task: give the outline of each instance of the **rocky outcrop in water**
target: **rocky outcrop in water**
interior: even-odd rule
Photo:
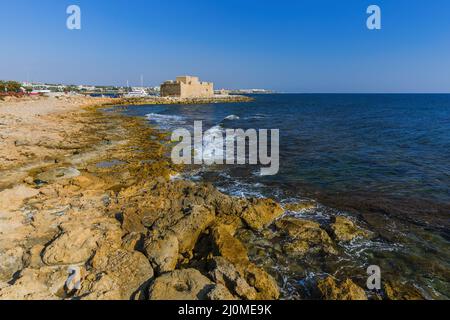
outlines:
[[[348,242],[353,240],[359,237],[366,238],[370,237],[370,233],[356,226],[354,222],[347,218],[342,216],[333,217],[335,218],[331,226],[331,228],[335,237],[338,241]]]
[[[302,256],[309,253],[337,254],[334,243],[326,231],[317,223],[312,221],[290,217],[286,217],[276,222],[276,226],[279,231],[288,237],[283,246],[283,250],[288,254],[290,254]]]
[[[399,281],[389,281],[384,283],[383,289],[387,299],[392,300],[425,300],[422,294],[417,288],[410,284],[398,282]]]
[[[154,209],[152,214],[147,210],[136,210],[137,217],[131,219],[146,226],[148,232],[145,236],[144,250],[157,274],[150,288],[150,298],[161,296],[161,287],[168,286],[174,277],[183,279],[184,273],[175,272],[186,268],[195,269],[210,281],[209,287],[215,288],[214,294],[207,295],[208,291],[183,291],[188,297],[199,296],[203,297],[226,296],[243,299],[275,299],[279,297],[279,291],[276,283],[271,276],[250,261],[245,247],[233,234],[239,228],[244,228],[251,212],[262,212],[265,216],[264,223],[269,224],[280,215],[279,206],[272,201],[264,199],[256,200],[234,199],[219,192],[210,185],[198,184],[185,181],[172,182],[161,180],[146,184],[146,189],[153,190],[134,197],[142,197],[142,201],[132,201]],[[201,277],[195,277],[201,285],[197,286],[196,282],[191,284],[196,288],[207,285],[205,281],[200,281]],[[222,259],[220,269],[217,264],[218,258]],[[123,194],[128,193],[124,189]],[[140,218],[138,212],[142,212]]]
[[[338,284],[332,277],[328,277],[318,282],[318,287],[322,295],[322,298],[326,300],[368,300],[364,290],[353,282],[352,280],[348,279]]]
[[[317,204],[315,202],[311,201],[302,201],[300,202],[288,203],[284,205],[284,208],[289,211],[296,212],[311,210],[317,208]]]

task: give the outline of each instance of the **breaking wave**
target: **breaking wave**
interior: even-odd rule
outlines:
[[[166,115],[154,113],[148,113],[150,114],[146,114],[146,118],[150,121],[154,122],[160,126],[161,128],[166,129],[173,128],[173,127],[186,124],[186,122],[184,118],[180,116],[172,115]]]
[[[239,120],[240,118],[239,116],[235,115],[230,115],[226,117],[225,116],[224,120]]]
[[[234,141],[236,135],[226,135],[225,130],[221,125],[217,125],[204,132],[203,141],[203,160],[206,161],[212,160],[217,157],[224,159],[226,142],[230,141]],[[216,153],[218,150],[222,150],[223,154],[221,155]],[[214,139],[214,137],[222,137],[222,139]]]

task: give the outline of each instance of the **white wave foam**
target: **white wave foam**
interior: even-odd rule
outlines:
[[[255,120],[267,118],[267,115],[263,114],[254,114],[256,115],[249,116],[244,119],[248,120]]]
[[[224,120],[239,120],[240,118],[239,116],[235,115],[230,115],[226,117],[225,116]]]
[[[228,141],[234,141],[236,137],[233,133],[233,135],[225,135],[225,130],[221,125],[217,125],[204,132],[203,140],[203,160],[207,162],[218,158],[221,159],[225,159],[225,151],[226,145]],[[214,139],[214,137],[218,137],[222,135],[222,139]]]
[[[261,192],[262,184],[258,183],[254,184],[250,184],[236,179],[230,179],[232,183],[222,187],[218,187],[219,191],[220,191],[231,196],[242,198],[265,198],[264,194]]]
[[[155,122],[159,125],[164,128],[173,127],[173,126],[182,125],[186,123],[183,117],[174,115],[166,115],[154,113],[151,113],[146,115],[147,119]]]

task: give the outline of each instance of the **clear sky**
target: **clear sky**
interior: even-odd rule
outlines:
[[[243,0],[60,0],[0,0],[0,79],[10,79],[49,82],[125,85],[128,79],[132,85],[139,85],[140,74],[144,75],[145,85],[157,85],[163,81],[184,74],[199,75],[203,80],[215,82],[217,88],[264,88],[287,92],[450,92],[450,0],[296,0],[289,1]],[[366,26],[366,8],[372,4],[380,5],[382,12],[382,31],[369,31]],[[72,4],[80,5],[82,12],[82,30],[71,31],[66,28],[66,8]]]

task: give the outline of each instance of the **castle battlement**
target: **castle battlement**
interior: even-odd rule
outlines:
[[[208,98],[214,96],[214,88],[212,82],[201,82],[198,77],[190,76],[178,76],[175,80],[171,80],[164,82],[161,86],[161,97],[170,97],[193,98]]]

